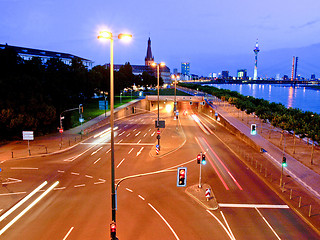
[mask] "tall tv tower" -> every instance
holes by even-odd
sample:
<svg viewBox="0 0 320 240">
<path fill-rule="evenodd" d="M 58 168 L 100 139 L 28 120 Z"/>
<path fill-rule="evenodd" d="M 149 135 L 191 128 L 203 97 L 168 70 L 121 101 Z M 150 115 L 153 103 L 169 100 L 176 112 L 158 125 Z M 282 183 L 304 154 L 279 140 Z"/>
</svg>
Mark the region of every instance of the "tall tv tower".
<svg viewBox="0 0 320 240">
<path fill-rule="evenodd" d="M 260 51 L 258 44 L 258 38 L 256 44 L 256 45 L 253 51 L 254 51 L 255 55 L 255 62 L 254 75 L 253 80 L 257 80 L 257 68 L 258 54 Z"/>
</svg>

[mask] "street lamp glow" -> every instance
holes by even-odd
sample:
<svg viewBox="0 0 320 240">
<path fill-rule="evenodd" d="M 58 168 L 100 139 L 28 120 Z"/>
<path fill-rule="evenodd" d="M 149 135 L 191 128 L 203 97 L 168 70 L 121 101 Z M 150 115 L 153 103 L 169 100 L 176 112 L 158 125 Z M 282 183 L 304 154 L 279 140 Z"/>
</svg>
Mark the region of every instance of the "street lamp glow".
<svg viewBox="0 0 320 240">
<path fill-rule="evenodd" d="M 98 37 L 98 39 L 112 39 L 113 36 L 111 32 L 105 31 L 100 31 Z"/>
<path fill-rule="evenodd" d="M 132 39 L 132 35 L 130 34 L 122 34 L 122 33 L 118 35 L 118 39 L 122 40 L 126 42 L 128 42 Z"/>
</svg>

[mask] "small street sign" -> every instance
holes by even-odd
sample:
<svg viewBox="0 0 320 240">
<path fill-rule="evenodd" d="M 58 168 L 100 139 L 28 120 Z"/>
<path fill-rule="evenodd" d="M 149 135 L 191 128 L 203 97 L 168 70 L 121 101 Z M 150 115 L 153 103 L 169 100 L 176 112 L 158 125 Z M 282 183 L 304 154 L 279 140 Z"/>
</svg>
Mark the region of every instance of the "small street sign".
<svg viewBox="0 0 320 240">
<path fill-rule="evenodd" d="M 63 133 L 63 128 L 60 128 L 59 131 L 59 133 Z"/>
<path fill-rule="evenodd" d="M 99 110 L 103 110 L 108 109 L 108 101 L 100 100 L 99 103 Z"/>
<path fill-rule="evenodd" d="M 34 132 L 32 131 L 24 131 L 22 132 L 23 136 L 23 140 L 34 140 Z"/>
</svg>

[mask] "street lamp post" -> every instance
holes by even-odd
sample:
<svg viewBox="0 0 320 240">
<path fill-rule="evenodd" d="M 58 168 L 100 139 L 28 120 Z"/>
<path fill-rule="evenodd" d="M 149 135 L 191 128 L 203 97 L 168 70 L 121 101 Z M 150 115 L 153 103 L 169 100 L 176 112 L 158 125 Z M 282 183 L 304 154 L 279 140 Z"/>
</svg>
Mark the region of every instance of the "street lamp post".
<svg viewBox="0 0 320 240">
<path fill-rule="evenodd" d="M 112 202 L 112 222 L 116 224 L 116 202 L 115 183 L 115 179 L 114 158 L 114 75 L 113 42 L 113 36 L 111 32 L 103 31 L 99 33 L 98 39 L 109 39 L 110 41 L 110 116 L 111 138 L 111 186 L 112 194 L 111 192 Z M 127 34 L 119 34 L 117 39 L 131 39 L 133 35 Z M 115 235 L 115 233 L 112 237 L 113 240 L 117 239 Z"/>
<path fill-rule="evenodd" d="M 160 115 L 159 110 L 159 87 L 160 71 L 160 67 L 164 67 L 165 65 L 166 64 L 162 62 L 160 63 L 152 63 L 152 66 L 157 68 L 157 89 L 158 101 L 157 106 L 158 106 L 157 123 L 157 129 L 158 133 L 160 131 L 159 122 Z M 158 148 L 160 152 L 160 135 L 157 135 L 158 143 Z"/>
<path fill-rule="evenodd" d="M 177 109 L 176 94 L 176 84 L 178 79 L 179 81 L 180 77 L 181 76 L 174 74 L 172 76 L 171 74 L 171 78 L 174 80 L 175 91 L 174 92 L 174 112 L 175 114 Z"/>
</svg>

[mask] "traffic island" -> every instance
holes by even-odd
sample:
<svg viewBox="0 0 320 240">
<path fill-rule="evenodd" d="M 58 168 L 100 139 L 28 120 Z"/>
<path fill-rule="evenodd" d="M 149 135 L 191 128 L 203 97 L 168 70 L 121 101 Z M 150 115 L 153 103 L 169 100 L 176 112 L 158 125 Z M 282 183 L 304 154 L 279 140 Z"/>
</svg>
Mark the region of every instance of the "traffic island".
<svg viewBox="0 0 320 240">
<path fill-rule="evenodd" d="M 202 186 L 200 189 L 198 184 L 186 188 L 185 192 L 201 205 L 207 209 L 210 210 L 215 210 L 219 208 L 219 206 L 211 188 L 210 185 L 206 184 L 202 184 Z M 210 195 L 207 193 L 210 192 Z M 208 190 L 209 188 L 209 192 Z"/>
</svg>

